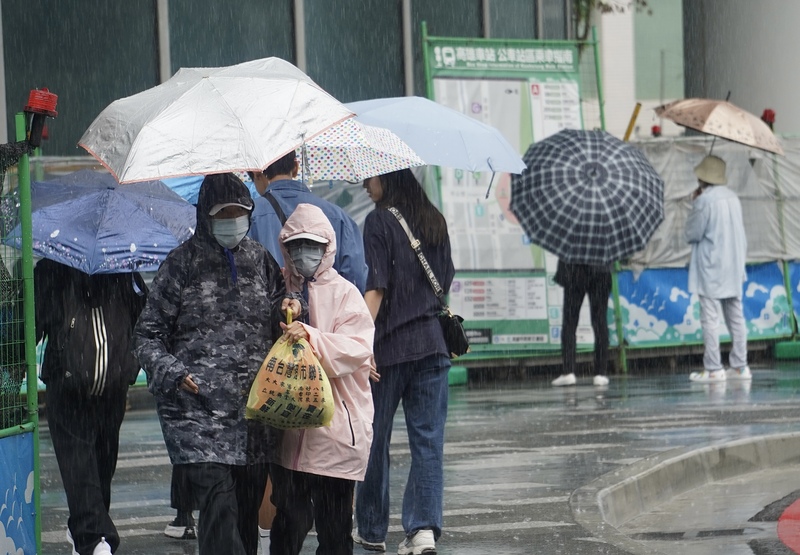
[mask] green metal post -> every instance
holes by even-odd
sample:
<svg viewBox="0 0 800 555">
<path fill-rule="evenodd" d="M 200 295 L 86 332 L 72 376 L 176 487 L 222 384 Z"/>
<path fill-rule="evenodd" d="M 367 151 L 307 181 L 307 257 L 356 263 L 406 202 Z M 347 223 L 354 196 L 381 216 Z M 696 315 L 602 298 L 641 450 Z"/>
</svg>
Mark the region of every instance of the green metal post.
<svg viewBox="0 0 800 555">
<path fill-rule="evenodd" d="M 618 348 L 620 369 L 623 373 L 627 373 L 627 359 L 624 332 L 622 320 L 621 307 L 619 294 L 618 273 L 621 271 L 619 262 L 615 262 L 612 274 L 612 295 L 614 306 L 614 315 L 618 344 Z"/>
<path fill-rule="evenodd" d="M 792 331 L 792 339 L 796 338 L 798 330 L 797 322 L 794 313 L 791 282 L 789 272 L 789 261 L 785 259 L 781 261 L 783 270 L 784 284 L 786 292 L 789 314 Z"/>
<path fill-rule="evenodd" d="M 432 98 L 432 80 L 429 65 L 429 51 L 427 27 L 426 21 L 421 21 L 421 28 L 422 50 L 424 74 L 426 89 L 426 95 L 428 98 Z"/>
<path fill-rule="evenodd" d="M 434 100 L 434 94 L 432 77 L 429 62 L 429 45 L 426 21 L 421 21 L 421 28 L 422 48 L 426 98 Z M 440 210 L 443 210 L 442 200 L 441 179 L 441 171 L 439 166 L 434 166 L 433 173 L 436 186 Z"/>
<path fill-rule="evenodd" d="M 33 425 L 34 496 L 36 552 L 41 554 L 41 502 L 39 436 L 38 401 L 38 383 L 36 361 L 35 320 L 33 278 L 32 235 L 31 195 L 30 180 L 30 168 L 28 155 L 23 155 L 18 164 L 18 185 L 20 198 L 19 215 L 21 224 L 24 316 L 25 356 L 27 365 L 26 390 L 28 415 Z M 16 140 L 21 141 L 27 138 L 27 126 L 24 112 L 15 115 Z"/>
</svg>

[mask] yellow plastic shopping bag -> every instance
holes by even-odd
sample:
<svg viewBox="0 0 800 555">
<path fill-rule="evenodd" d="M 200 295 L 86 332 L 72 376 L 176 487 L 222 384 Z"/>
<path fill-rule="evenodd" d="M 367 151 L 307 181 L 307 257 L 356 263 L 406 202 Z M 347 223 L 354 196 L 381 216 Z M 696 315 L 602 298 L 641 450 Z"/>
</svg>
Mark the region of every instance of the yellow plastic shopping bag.
<svg viewBox="0 0 800 555">
<path fill-rule="evenodd" d="M 262 421 L 274 427 L 284 429 L 311 428 L 330 425 L 334 412 L 334 403 L 332 390 L 329 380 L 307 341 L 302 339 L 294 343 L 279 341 L 274 344 L 261 366 L 251 387 L 246 408 L 246 418 Z M 291 323 L 291 312 L 287 310 L 287 323 Z"/>
</svg>

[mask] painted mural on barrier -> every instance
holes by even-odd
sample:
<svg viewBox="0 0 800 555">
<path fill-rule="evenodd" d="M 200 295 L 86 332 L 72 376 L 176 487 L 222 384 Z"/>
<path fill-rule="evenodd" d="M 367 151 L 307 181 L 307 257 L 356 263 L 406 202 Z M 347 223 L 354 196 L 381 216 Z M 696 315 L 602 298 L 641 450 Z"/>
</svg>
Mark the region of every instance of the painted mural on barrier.
<svg viewBox="0 0 800 555">
<path fill-rule="evenodd" d="M 7 437 L 0 440 L 0 460 L 5 461 L 0 470 L 0 483 L 6 487 L 0 508 L 0 553 L 19 555 L 32 555 L 36 554 L 35 528 L 34 481 L 33 458 L 33 435 L 29 433 Z"/>
<path fill-rule="evenodd" d="M 641 347 L 658 347 L 689 343 L 702 343 L 702 331 L 700 325 L 700 310 L 697 295 L 688 293 L 688 270 L 684 268 L 644 270 L 636 280 L 630 270 L 619 274 L 619 291 L 624 335 L 629 345 Z M 782 272 L 778 262 L 747 266 L 748 278 L 744 285 L 743 294 L 744 315 L 747 322 L 749 340 L 769 339 L 790 336 L 792 332 L 789 306 Z M 609 325 L 611 330 L 615 329 L 613 311 L 609 310 Z M 722 321 L 721 338 L 728 339 L 727 329 Z M 616 335 L 612 332 L 610 341 L 613 346 L 618 344 Z"/>
<path fill-rule="evenodd" d="M 792 300 L 795 317 L 800 322 L 800 263 L 796 262 L 792 262 L 788 263 L 789 269 L 790 282 L 793 288 L 792 295 Z"/>
</svg>

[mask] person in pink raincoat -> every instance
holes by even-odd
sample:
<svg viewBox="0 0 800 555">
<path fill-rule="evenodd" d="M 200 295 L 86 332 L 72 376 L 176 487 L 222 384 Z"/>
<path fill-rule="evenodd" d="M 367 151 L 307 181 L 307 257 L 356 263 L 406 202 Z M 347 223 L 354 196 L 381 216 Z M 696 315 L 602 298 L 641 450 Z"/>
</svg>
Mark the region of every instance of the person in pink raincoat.
<svg viewBox="0 0 800 555">
<path fill-rule="evenodd" d="M 300 553 L 305 537 L 315 523 L 321 553 L 349 555 L 353 553 L 352 526 L 354 483 L 364 479 L 372 440 L 373 405 L 370 384 L 370 369 L 373 364 L 374 324 L 366 304 L 357 287 L 339 275 L 333 267 L 336 250 L 336 237 L 330 222 L 319 208 L 310 204 L 300 204 L 287 220 L 279 235 L 285 263 L 283 270 L 287 291 L 302 293 L 309 305 L 308 323 L 296 321 L 284 325 L 283 340 L 296 341 L 302 338 L 308 341 L 330 380 L 335 404 L 335 412 L 331 425 L 327 427 L 283 431 L 270 468 L 273 484 L 272 502 L 278 508 L 270 534 L 271 554 L 294 555 Z"/>
</svg>

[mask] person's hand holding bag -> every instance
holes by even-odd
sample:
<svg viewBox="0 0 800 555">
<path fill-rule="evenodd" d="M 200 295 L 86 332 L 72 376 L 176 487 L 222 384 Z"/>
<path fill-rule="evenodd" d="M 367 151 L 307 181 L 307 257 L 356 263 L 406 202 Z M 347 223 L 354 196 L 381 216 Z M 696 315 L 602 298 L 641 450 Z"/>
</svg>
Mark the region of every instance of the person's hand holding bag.
<svg viewBox="0 0 800 555">
<path fill-rule="evenodd" d="M 289 303 L 297 303 L 299 309 L 299 300 L 286 298 L 281 306 L 286 309 L 287 322 L 280 324 L 285 333 L 272 347 L 260 368 L 251 388 L 246 407 L 246 417 L 282 429 L 311 428 L 329 425 L 333 417 L 334 407 L 332 391 L 328 378 L 308 342 L 308 333 L 301 323 L 292 321 L 293 312 Z"/>
</svg>

